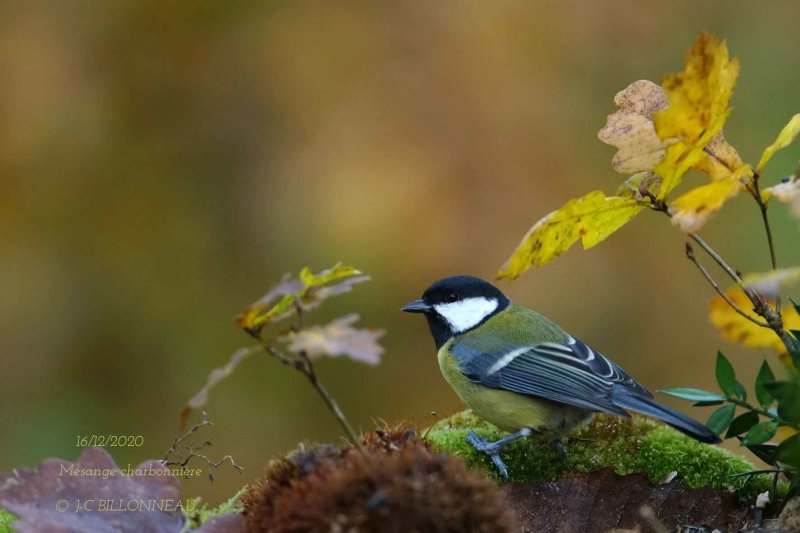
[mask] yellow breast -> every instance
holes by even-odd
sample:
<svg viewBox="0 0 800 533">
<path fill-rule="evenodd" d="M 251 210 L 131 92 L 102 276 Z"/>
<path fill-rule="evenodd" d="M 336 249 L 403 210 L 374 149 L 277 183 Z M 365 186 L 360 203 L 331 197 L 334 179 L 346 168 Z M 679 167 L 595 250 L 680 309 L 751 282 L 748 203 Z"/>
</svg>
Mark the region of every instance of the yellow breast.
<svg viewBox="0 0 800 533">
<path fill-rule="evenodd" d="M 447 342 L 438 353 L 438 361 L 442 374 L 461 399 L 477 414 L 504 431 L 514 432 L 526 427 L 534 429 L 542 433 L 554 435 L 564 434 L 576 426 L 589 421 L 593 413 L 584 409 L 561 403 L 498 389 L 494 389 L 472 382 L 461 373 L 449 352 Z"/>
</svg>

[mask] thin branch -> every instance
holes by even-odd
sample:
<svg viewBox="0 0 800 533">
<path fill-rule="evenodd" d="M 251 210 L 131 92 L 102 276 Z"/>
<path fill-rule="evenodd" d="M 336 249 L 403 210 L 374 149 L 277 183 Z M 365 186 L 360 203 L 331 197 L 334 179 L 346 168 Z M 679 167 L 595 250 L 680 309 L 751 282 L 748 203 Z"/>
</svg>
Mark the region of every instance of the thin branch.
<svg viewBox="0 0 800 533">
<path fill-rule="evenodd" d="M 769 323 L 756 319 L 736 305 L 722 290 L 717 282 L 713 278 L 707 270 L 696 258 L 693 248 L 689 242 L 687 242 L 685 252 L 688 259 L 693 262 L 722 299 L 735 311 L 743 317 L 761 327 L 770 328 Z"/>
<path fill-rule="evenodd" d="M 781 313 L 771 306 L 763 296 L 743 284 L 741 274 L 735 270 L 715 251 L 701 238 L 694 233 L 688 236 L 697 243 L 731 278 L 743 291 L 753 304 L 753 311 L 764 319 L 766 323 L 765 327 L 772 329 L 784 344 L 789 352 L 796 349 L 797 342 L 794 338 L 784 327 Z M 666 202 L 657 200 L 651 195 L 652 209 L 671 217 L 672 215 Z"/>
<path fill-rule="evenodd" d="M 753 187 L 751 193 L 757 204 L 760 210 L 767 237 L 772 268 L 773 270 L 777 270 L 777 264 L 775 248 L 770 224 L 768 216 L 768 207 L 761 197 L 759 185 L 759 174 L 755 172 L 753 179 Z M 781 298 L 779 295 L 775 297 L 775 309 L 779 314 L 781 311 Z"/>
<path fill-rule="evenodd" d="M 317 391 L 323 400 L 342 426 L 352 444 L 362 453 L 366 453 L 361 441 L 349 423 L 344 413 L 334 398 L 320 382 L 315 372 L 311 361 L 304 352 L 300 352 L 299 357 L 291 357 L 286 355 L 273 345 L 265 343 L 264 347 L 268 354 L 279 360 L 284 364 L 291 366 L 303 374 Z"/>
<path fill-rule="evenodd" d="M 738 272 L 728 265 L 721 256 L 708 245 L 702 238 L 695 234 L 690 234 L 689 237 L 697 243 L 730 277 L 733 281 L 740 285 L 742 284 L 742 279 Z"/>
</svg>

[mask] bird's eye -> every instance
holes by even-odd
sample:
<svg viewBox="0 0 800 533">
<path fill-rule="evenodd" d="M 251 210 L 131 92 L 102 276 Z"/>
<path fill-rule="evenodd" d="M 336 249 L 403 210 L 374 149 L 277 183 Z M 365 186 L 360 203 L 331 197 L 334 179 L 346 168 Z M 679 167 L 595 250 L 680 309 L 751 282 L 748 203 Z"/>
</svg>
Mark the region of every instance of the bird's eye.
<svg viewBox="0 0 800 533">
<path fill-rule="evenodd" d="M 446 296 L 445 301 L 448 303 L 452 303 L 457 301 L 458 299 L 458 295 L 455 293 L 451 293 Z"/>
</svg>

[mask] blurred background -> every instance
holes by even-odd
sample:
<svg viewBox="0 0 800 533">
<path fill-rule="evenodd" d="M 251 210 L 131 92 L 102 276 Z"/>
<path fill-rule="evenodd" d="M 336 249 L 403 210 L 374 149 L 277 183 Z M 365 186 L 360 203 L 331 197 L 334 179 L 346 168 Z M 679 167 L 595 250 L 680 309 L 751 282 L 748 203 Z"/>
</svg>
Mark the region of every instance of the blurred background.
<svg viewBox="0 0 800 533">
<path fill-rule="evenodd" d="M 724 135 L 752 163 L 793 113 L 800 111 L 800 64 L 796 36 L 800 4 L 733 2 L 349 2 L 244 2 L 5 2 L 0 10 L 0 270 L 0 470 L 36 465 L 45 457 L 77 458 L 76 435 L 142 434 L 144 447 L 110 450 L 121 465 L 162 456 L 176 434 L 179 408 L 203 385 L 209 372 L 250 340 L 233 326 L 232 318 L 285 273 L 309 265 L 316 271 L 341 261 L 357 266 L 374 278 L 309 317 L 318 324 L 353 310 L 366 324 L 386 329 L 384 364 L 374 368 L 343 360 L 321 361 L 318 373 L 357 426 L 371 428 L 374 420 L 410 420 L 421 427 L 461 406 L 440 375 L 424 320 L 398 311 L 436 278 L 464 272 L 492 278 L 529 226 L 568 199 L 599 188 L 612 193 L 623 179 L 609 164 L 615 150 L 596 140 L 617 92 L 636 79 L 655 79 L 682 68 L 683 55 L 703 28 L 725 37 L 743 68 Z M 764 354 L 724 343 L 706 318 L 712 291 L 683 254 L 683 236 L 661 216 L 645 212 L 606 242 L 587 252 L 575 250 L 503 288 L 513 299 L 542 311 L 610 356 L 651 389 L 684 386 L 713 387 L 713 360 L 718 346 L 728 354 L 749 384 Z M 301 376 L 265 357 L 251 359 L 212 392 L 207 408 L 213 421 L 211 456 L 233 455 L 246 472 L 220 467 L 212 484 L 203 477 L 185 482 L 185 493 L 217 503 L 262 472 L 269 460 L 305 441 L 338 441 L 339 427 Z M 767 250 L 756 207 L 743 196 L 713 220 L 703 235 L 742 272 L 768 269 Z M 797 225 L 780 205 L 772 213 L 780 263 L 800 264 Z M 767 185 L 794 169 L 797 147 L 779 153 L 768 166 Z"/>
</svg>

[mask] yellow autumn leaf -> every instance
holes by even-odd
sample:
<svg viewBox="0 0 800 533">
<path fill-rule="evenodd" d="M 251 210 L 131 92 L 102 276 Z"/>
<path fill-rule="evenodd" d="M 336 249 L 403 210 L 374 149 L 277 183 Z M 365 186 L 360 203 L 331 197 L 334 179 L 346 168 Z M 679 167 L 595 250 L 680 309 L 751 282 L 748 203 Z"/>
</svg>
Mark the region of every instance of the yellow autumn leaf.
<svg viewBox="0 0 800 533">
<path fill-rule="evenodd" d="M 739 342 L 752 349 L 771 348 L 779 353 L 785 353 L 786 349 L 783 343 L 773 330 L 758 325 L 740 316 L 730 305 L 718 296 L 710 302 L 710 319 L 715 326 L 720 329 L 724 338 L 730 341 Z M 725 295 L 741 309 L 746 312 L 752 312 L 753 306 L 746 294 L 740 288 L 736 287 L 726 291 Z M 786 306 L 782 311 L 785 330 L 800 330 L 800 317 L 793 306 Z M 754 315 L 754 318 L 760 318 Z"/>
<path fill-rule="evenodd" d="M 800 134 L 800 114 L 795 114 L 781 131 L 774 142 L 763 151 L 762 155 L 757 167 L 757 172 L 760 173 L 766 164 L 777 151 L 786 147 Z"/>
<path fill-rule="evenodd" d="M 541 266 L 561 255 L 580 238 L 584 249 L 592 247 L 605 239 L 636 215 L 646 204 L 635 199 L 616 196 L 608 197 L 601 191 L 594 191 L 580 198 L 570 200 L 558 210 L 549 214 L 537 222 L 528 232 L 503 267 L 497 277 L 514 279 L 534 265 Z"/>
<path fill-rule="evenodd" d="M 703 150 L 704 154 L 694 168 L 708 174 L 712 180 L 724 179 L 739 171 L 744 165 L 736 149 L 725 140 L 722 130 L 717 135 L 713 137 Z"/>
<path fill-rule="evenodd" d="M 654 115 L 655 129 L 661 139 L 670 142 L 664 158 L 654 170 L 664 181 L 657 197 L 662 200 L 680 183 L 685 173 L 704 158 L 703 148 L 720 132 L 730 111 L 729 104 L 739 72 L 738 59 L 730 60 L 726 44 L 713 35 L 703 32 L 685 58 L 684 70 L 679 73 L 667 75 L 662 84 L 668 99 L 668 107 Z"/>
<path fill-rule="evenodd" d="M 361 272 L 354 267 L 338 264 L 333 267 L 323 271 L 318 274 L 313 274 L 308 267 L 304 267 L 299 274 L 299 279 L 304 282 L 306 288 L 325 284 L 331 281 L 342 278 L 361 274 Z"/>
<path fill-rule="evenodd" d="M 744 286 L 754 290 L 764 296 L 773 298 L 783 296 L 791 288 L 800 283 L 800 267 L 787 268 L 774 270 L 765 273 L 751 274 L 746 275 L 742 280 Z"/>
<path fill-rule="evenodd" d="M 368 280 L 368 276 L 360 276 L 361 272 L 353 267 L 338 264 L 315 275 L 308 267 L 304 267 L 299 274 L 298 279 L 294 279 L 288 274 L 265 295 L 242 312 L 235 319 L 238 326 L 249 331 L 260 331 L 267 323 L 278 321 L 287 317 L 292 314 L 295 305 L 300 305 L 303 310 L 310 310 L 318 306 L 328 297 L 350 291 L 353 285 Z M 333 286 L 325 286 L 330 282 L 343 279 L 348 278 Z"/>
<path fill-rule="evenodd" d="M 726 201 L 739 193 L 750 179 L 752 175 L 749 165 L 742 165 L 735 174 L 728 173 L 728 177 L 714 181 L 702 186 L 696 187 L 673 201 L 670 206 L 672 214 L 671 223 L 681 228 L 685 233 L 695 233 L 718 211 Z"/>
</svg>

